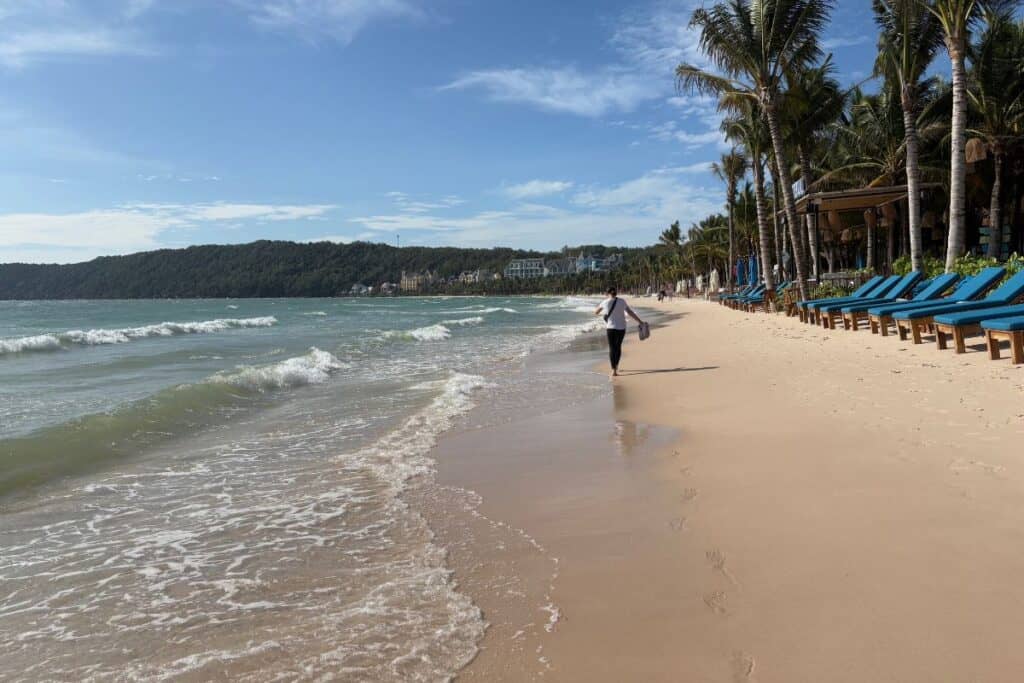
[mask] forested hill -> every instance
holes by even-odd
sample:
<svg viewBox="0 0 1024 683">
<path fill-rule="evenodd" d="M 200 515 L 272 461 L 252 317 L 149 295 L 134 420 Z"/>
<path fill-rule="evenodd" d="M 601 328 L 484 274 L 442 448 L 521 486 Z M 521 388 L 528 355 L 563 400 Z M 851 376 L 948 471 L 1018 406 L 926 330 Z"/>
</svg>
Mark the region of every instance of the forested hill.
<svg viewBox="0 0 1024 683">
<path fill-rule="evenodd" d="M 554 257 L 563 255 L 500 248 L 482 249 L 403 247 L 358 242 L 350 244 L 262 241 L 241 245 L 211 245 L 98 258 L 88 262 L 66 265 L 0 264 L 0 299 L 154 298 L 253 297 L 307 297 L 330 296 L 347 293 L 355 282 L 373 286 L 383 282 L 398 282 L 402 271 L 416 272 L 430 269 L 445 278 L 481 268 L 500 273 L 510 259 L 541 256 Z M 618 250 L 628 255 L 642 250 L 587 246 L 567 250 L 574 255 L 581 250 L 598 257 Z"/>
</svg>

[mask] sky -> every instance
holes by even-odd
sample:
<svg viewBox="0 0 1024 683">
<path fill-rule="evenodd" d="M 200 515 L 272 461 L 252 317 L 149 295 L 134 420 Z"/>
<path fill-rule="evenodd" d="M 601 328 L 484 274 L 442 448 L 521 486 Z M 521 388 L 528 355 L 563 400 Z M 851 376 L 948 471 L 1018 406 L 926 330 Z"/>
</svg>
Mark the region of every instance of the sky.
<svg viewBox="0 0 1024 683">
<path fill-rule="evenodd" d="M 704 63 L 688 20 L 699 1 L 522 0 L 512 3 L 489 0 L 0 0 L 0 262 L 63 263 L 160 248 L 261 239 L 367 241 L 406 245 L 555 249 L 578 244 L 650 245 L 673 220 L 687 225 L 723 208 L 724 190 L 708 168 L 726 150 L 713 101 L 676 92 L 672 69 L 681 61 Z M 842 0 L 824 40 L 844 84 L 860 81 L 870 73 L 876 37 L 868 0 Z"/>
</svg>

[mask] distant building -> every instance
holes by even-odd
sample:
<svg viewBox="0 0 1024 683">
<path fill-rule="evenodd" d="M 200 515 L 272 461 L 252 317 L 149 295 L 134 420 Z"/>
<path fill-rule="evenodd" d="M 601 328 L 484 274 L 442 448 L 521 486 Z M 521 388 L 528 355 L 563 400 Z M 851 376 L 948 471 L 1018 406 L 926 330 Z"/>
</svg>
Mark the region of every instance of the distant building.
<svg viewBox="0 0 1024 683">
<path fill-rule="evenodd" d="M 601 258 L 590 255 L 585 255 L 581 252 L 575 259 L 576 268 L 576 272 L 605 272 L 613 270 L 621 266 L 623 262 L 623 258 L 621 254 L 614 254 L 606 258 Z"/>
<path fill-rule="evenodd" d="M 544 277 L 544 258 L 528 258 L 526 259 L 515 259 L 509 262 L 505 269 L 505 277 L 511 279 L 527 279 Z"/>
<path fill-rule="evenodd" d="M 548 260 L 544 262 L 544 276 L 564 276 L 576 273 L 576 260 L 571 258 L 562 258 L 558 259 Z"/>
<path fill-rule="evenodd" d="M 371 289 L 361 283 L 357 283 L 353 284 L 349 292 L 350 296 L 365 296 L 371 293 Z"/>
<path fill-rule="evenodd" d="M 392 296 L 396 294 L 399 288 L 399 284 L 393 283 L 385 282 L 380 285 L 379 292 L 381 295 L 388 296 Z"/>
<path fill-rule="evenodd" d="M 417 292 L 434 283 L 437 279 L 436 274 L 428 270 L 423 273 L 414 273 L 410 274 L 403 271 L 400 283 L 400 289 L 404 292 Z"/>
</svg>

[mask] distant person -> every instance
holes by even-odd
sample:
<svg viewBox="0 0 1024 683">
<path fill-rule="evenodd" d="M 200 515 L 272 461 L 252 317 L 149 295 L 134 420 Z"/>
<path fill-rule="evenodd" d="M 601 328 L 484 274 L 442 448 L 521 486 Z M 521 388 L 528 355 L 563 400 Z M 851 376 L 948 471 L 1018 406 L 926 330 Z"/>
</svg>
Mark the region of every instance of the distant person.
<svg viewBox="0 0 1024 683">
<path fill-rule="evenodd" d="M 618 368 L 622 353 L 622 344 L 625 337 L 627 326 L 626 314 L 630 315 L 638 324 L 643 322 L 629 306 L 625 300 L 618 297 L 616 288 L 612 287 L 607 290 L 607 298 L 595 309 L 595 315 L 602 315 L 606 325 L 606 330 L 609 347 L 609 354 L 612 371 L 611 376 L 615 377 L 619 375 Z"/>
</svg>

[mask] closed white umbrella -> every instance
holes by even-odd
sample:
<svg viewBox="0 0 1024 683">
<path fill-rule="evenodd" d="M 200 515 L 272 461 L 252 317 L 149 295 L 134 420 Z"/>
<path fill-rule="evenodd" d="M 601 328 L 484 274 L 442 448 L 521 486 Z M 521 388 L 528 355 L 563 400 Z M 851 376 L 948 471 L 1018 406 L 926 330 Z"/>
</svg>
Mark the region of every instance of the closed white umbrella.
<svg viewBox="0 0 1024 683">
<path fill-rule="evenodd" d="M 719 274 L 717 269 L 713 269 L 710 276 L 710 281 L 709 288 L 711 292 L 717 292 L 720 288 L 720 279 Z"/>
</svg>

